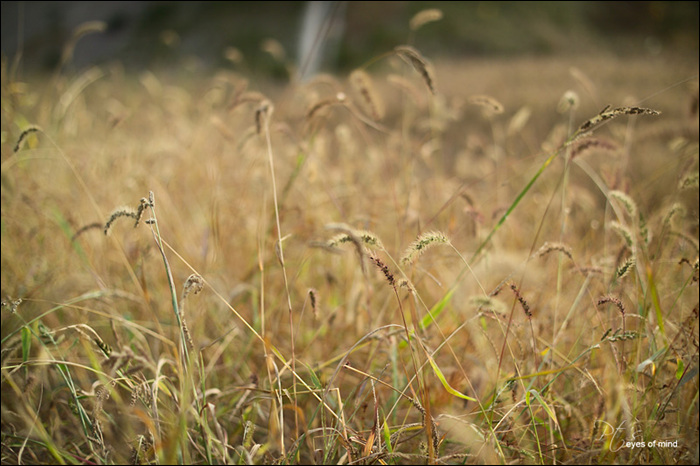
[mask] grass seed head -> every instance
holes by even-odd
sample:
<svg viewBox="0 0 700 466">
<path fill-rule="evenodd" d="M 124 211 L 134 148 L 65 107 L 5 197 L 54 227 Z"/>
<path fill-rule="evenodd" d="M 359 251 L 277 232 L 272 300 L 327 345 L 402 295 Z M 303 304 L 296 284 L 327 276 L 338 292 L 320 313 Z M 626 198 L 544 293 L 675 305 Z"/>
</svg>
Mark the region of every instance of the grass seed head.
<svg viewBox="0 0 700 466">
<path fill-rule="evenodd" d="M 486 113 L 486 115 L 496 115 L 504 113 L 504 108 L 502 104 L 494 98 L 490 96 L 486 95 L 474 95 L 469 98 L 469 103 L 482 107 Z"/>
<path fill-rule="evenodd" d="M 575 91 L 567 90 L 562 96 L 557 106 L 557 111 L 562 114 L 578 108 L 580 100 L 578 95 Z"/>
<path fill-rule="evenodd" d="M 136 211 L 130 207 L 126 206 L 122 206 L 114 210 L 111 214 L 104 226 L 104 234 L 107 235 L 113 223 L 118 219 L 122 217 L 127 217 L 135 219 L 138 223 L 138 217 Z"/>
<path fill-rule="evenodd" d="M 137 227 L 141 219 L 146 208 L 150 206 L 149 200 L 145 198 L 141 198 L 139 205 L 137 209 L 135 222 L 134 227 Z"/>
<path fill-rule="evenodd" d="M 309 120 L 313 118 L 319 111 L 323 109 L 331 106 L 340 104 L 342 105 L 346 103 L 347 97 L 343 92 L 339 92 L 334 97 L 321 100 L 317 102 L 308 109 L 306 113 L 306 119 Z"/>
<path fill-rule="evenodd" d="M 575 133 L 581 133 L 591 131 L 605 122 L 622 115 L 659 115 L 661 112 L 652 109 L 639 107 L 621 107 L 610 109 L 610 105 L 606 105 L 597 115 L 583 123 Z"/>
<path fill-rule="evenodd" d="M 636 261 L 634 256 L 631 256 L 624 261 L 616 271 L 616 278 L 619 279 L 623 278 L 625 276 L 634 268 Z"/>
<path fill-rule="evenodd" d="M 670 225 L 673 218 L 677 216 L 682 216 L 686 215 L 686 209 L 682 204 L 678 203 L 674 203 L 668 211 L 665 217 L 663 222 L 664 226 Z"/>
<path fill-rule="evenodd" d="M 618 222 L 614 221 L 610 225 L 613 231 L 615 231 L 624 241 L 627 247 L 633 250 L 634 246 L 634 237 L 630 230 L 625 226 Z"/>
<path fill-rule="evenodd" d="M 623 316 L 625 313 L 625 308 L 621 300 L 617 297 L 610 295 L 600 297 L 597 303 L 598 306 L 601 306 L 607 303 L 611 303 L 615 305 Z"/>
<path fill-rule="evenodd" d="M 535 255 L 538 257 L 542 257 L 550 253 L 550 252 L 557 251 L 562 253 L 568 257 L 573 260 L 571 249 L 569 246 L 563 243 L 556 243 L 545 242 Z"/>
<path fill-rule="evenodd" d="M 30 134 L 40 131 L 40 127 L 36 126 L 37 125 L 33 125 L 28 127 L 21 132 L 15 145 L 13 151 L 15 153 L 19 151 L 22 147 L 25 140 Z"/>
<path fill-rule="evenodd" d="M 437 21 L 441 20 L 443 17 L 443 12 L 439 9 L 426 9 L 417 13 L 413 16 L 409 22 L 409 26 L 412 31 L 416 31 L 417 30 L 426 24 Z"/>
<path fill-rule="evenodd" d="M 360 69 L 355 69 L 350 75 L 349 79 L 352 86 L 360 96 L 361 105 L 373 120 L 377 121 L 383 119 L 385 112 L 384 104 L 380 97 L 379 93 L 377 92 L 372 79 L 368 73 Z"/>
<path fill-rule="evenodd" d="M 445 244 L 449 243 L 449 239 L 442 232 L 436 231 L 431 231 L 421 235 L 407 248 L 399 262 L 404 266 L 411 265 L 423 252 L 429 248 L 439 244 Z"/>
<path fill-rule="evenodd" d="M 618 190 L 613 190 L 608 193 L 608 197 L 611 199 L 615 199 L 622 204 L 625 210 L 631 219 L 636 219 L 638 215 L 638 210 L 637 206 L 635 202 L 630 196 L 623 192 Z"/>
<path fill-rule="evenodd" d="M 616 152 L 619 148 L 616 144 L 608 140 L 589 138 L 576 142 L 573 146 L 570 157 L 572 160 L 576 157 L 593 150 Z"/>
<path fill-rule="evenodd" d="M 183 293 L 182 300 L 186 299 L 190 293 L 196 294 L 203 290 L 204 284 L 204 280 L 200 275 L 196 274 L 191 274 L 187 279 L 184 284 L 183 289 Z"/>
<path fill-rule="evenodd" d="M 388 267 L 380 258 L 376 257 L 369 257 L 374 262 L 377 267 L 379 267 L 382 272 L 389 283 L 392 287 L 396 287 L 396 283 L 395 279 L 393 275 L 390 271 Z"/>
<path fill-rule="evenodd" d="M 85 225 L 76 231 L 71 238 L 71 242 L 73 242 L 81 235 L 87 231 L 93 229 L 100 229 L 104 227 L 104 224 L 100 222 L 93 222 L 93 223 Z"/>
<path fill-rule="evenodd" d="M 530 319 L 533 317 L 530 306 L 521 294 L 517 286 L 513 283 L 511 283 L 510 286 L 511 289 L 520 303 L 526 316 Z"/>
<path fill-rule="evenodd" d="M 89 34 L 107 31 L 108 24 L 102 21 L 89 21 L 81 24 L 73 30 L 73 33 L 71 38 L 63 48 L 61 60 L 61 65 L 64 65 L 72 60 L 74 51 L 77 43 L 81 38 Z"/>
<path fill-rule="evenodd" d="M 189 350 L 192 351 L 194 350 L 194 346 L 192 337 L 184 317 L 181 318 L 181 323 L 184 336 L 186 344 Z"/>
<path fill-rule="evenodd" d="M 522 106 L 513 116 L 508 124 L 507 133 L 509 136 L 520 133 L 529 121 L 532 114 L 532 110 L 527 106 Z"/>
<path fill-rule="evenodd" d="M 334 248 L 345 243 L 355 243 L 381 249 L 383 249 L 383 245 L 380 239 L 372 232 L 365 230 L 355 230 L 350 228 L 344 233 L 340 233 L 329 240 L 326 244 L 329 247 Z"/>
<path fill-rule="evenodd" d="M 308 289 L 308 294 L 310 302 L 311 307 L 314 317 L 317 317 L 317 293 L 316 289 L 312 288 Z"/>
<path fill-rule="evenodd" d="M 432 94 L 436 94 L 435 82 L 432 71 L 431 71 L 429 62 L 414 48 L 406 45 L 397 46 L 394 50 L 397 55 L 413 67 L 422 77 Z"/>
</svg>

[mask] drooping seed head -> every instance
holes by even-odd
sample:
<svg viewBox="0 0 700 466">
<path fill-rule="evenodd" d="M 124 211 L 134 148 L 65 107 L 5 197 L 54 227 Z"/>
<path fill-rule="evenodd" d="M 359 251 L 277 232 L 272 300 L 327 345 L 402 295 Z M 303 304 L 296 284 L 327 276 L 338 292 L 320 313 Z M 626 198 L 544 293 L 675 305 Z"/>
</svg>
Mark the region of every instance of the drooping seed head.
<svg viewBox="0 0 700 466">
<path fill-rule="evenodd" d="M 397 46 L 394 50 L 397 55 L 411 65 L 422 77 L 432 94 L 436 94 L 435 83 L 429 62 L 414 48 L 406 45 Z"/>
</svg>

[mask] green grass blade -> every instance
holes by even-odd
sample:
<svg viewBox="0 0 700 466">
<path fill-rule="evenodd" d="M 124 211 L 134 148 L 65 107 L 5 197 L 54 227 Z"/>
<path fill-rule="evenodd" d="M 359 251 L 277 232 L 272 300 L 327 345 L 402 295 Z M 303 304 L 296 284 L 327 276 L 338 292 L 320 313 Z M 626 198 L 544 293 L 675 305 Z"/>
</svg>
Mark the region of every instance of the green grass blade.
<svg viewBox="0 0 700 466">
<path fill-rule="evenodd" d="M 31 345 L 31 331 L 27 326 L 23 326 L 21 332 L 22 356 L 22 360 L 26 363 L 28 359 L 30 353 Z"/>
<path fill-rule="evenodd" d="M 531 389 L 526 392 L 526 402 L 528 406 L 530 406 L 531 400 L 531 396 L 534 396 L 535 398 L 540 404 L 543 408 L 547 414 L 557 427 L 559 427 L 558 421 L 554 412 L 552 409 L 541 396 L 537 390 Z"/>
<path fill-rule="evenodd" d="M 419 322 L 419 327 L 424 330 L 431 325 L 444 310 L 451 299 L 456 289 L 454 286 L 439 300 Z M 406 340 L 400 342 L 399 347 L 400 349 L 404 349 L 408 344 Z M 412 338 L 415 333 L 412 329 L 409 333 Z"/>
<path fill-rule="evenodd" d="M 561 151 L 560 147 L 548 157 L 534 176 L 530 180 L 522 191 L 518 195 L 513 202 L 493 228 L 485 239 L 476 250 L 469 262 L 473 262 L 478 256 L 483 249 L 490 241 L 492 237 L 500 228 L 505 222 L 508 217 L 514 210 L 534 184 L 544 171 L 551 163 Z"/>
<path fill-rule="evenodd" d="M 389 453 L 393 453 L 393 448 L 391 444 L 391 433 L 388 424 L 384 418 L 382 432 L 384 440 L 384 443 Z"/>
<path fill-rule="evenodd" d="M 439 368 L 430 355 L 426 353 L 429 362 L 434 372 L 448 393 L 465 400 L 476 402 L 476 399 L 465 395 L 461 393 L 449 385 L 444 375 Z"/>
<path fill-rule="evenodd" d="M 663 315 L 660 304 L 655 280 L 652 273 L 651 269 L 648 269 L 647 272 L 649 288 L 651 295 L 652 300 L 656 315 L 658 325 L 662 335 L 667 339 L 664 323 Z"/>
<path fill-rule="evenodd" d="M 427 315 L 422 318 L 419 325 L 421 329 L 426 329 L 430 324 L 436 320 L 443 311 L 448 303 L 449 303 L 456 289 L 453 287 L 431 308 Z"/>
</svg>

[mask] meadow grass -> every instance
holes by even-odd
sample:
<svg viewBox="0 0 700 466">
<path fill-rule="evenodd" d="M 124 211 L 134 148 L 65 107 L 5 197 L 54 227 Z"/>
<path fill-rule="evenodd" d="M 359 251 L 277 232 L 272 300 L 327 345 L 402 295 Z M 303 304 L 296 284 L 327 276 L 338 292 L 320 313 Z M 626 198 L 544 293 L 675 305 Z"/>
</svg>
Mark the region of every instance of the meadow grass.
<svg viewBox="0 0 700 466">
<path fill-rule="evenodd" d="M 22 77 L 6 59 L 2 63 L 2 463 L 371 464 L 456 463 L 698 463 L 698 57 L 471 60 L 431 60 L 412 45 L 400 45 L 346 75 L 321 75 L 307 83 L 256 82 L 232 69 L 207 75 L 150 70 L 133 77 L 117 64 L 45 77 Z M 411 23 L 413 30 L 441 16 L 431 10 Z"/>
</svg>

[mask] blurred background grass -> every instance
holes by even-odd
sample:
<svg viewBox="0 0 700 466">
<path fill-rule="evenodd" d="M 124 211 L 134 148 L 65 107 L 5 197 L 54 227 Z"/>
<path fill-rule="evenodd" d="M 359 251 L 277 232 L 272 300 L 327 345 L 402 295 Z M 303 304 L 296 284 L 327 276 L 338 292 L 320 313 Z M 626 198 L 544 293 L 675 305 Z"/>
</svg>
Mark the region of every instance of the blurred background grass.
<svg viewBox="0 0 700 466">
<path fill-rule="evenodd" d="M 413 40 L 425 54 L 432 57 L 492 57 L 560 55 L 657 55 L 665 53 L 698 55 L 698 2 L 409 2 L 359 1 L 355 2 L 335 2 L 334 7 L 344 19 L 344 33 L 333 56 L 324 64 L 325 71 L 345 71 L 358 66 L 368 59 L 407 41 L 407 23 L 413 15 L 426 8 L 439 8 L 445 17 L 418 30 Z M 117 60 L 129 69 L 138 69 L 186 64 L 200 69 L 237 66 L 250 73 L 285 75 L 278 59 L 260 51 L 268 38 L 282 43 L 286 60 L 296 60 L 298 35 L 306 2 L 2 2 L 2 54 L 11 59 L 21 52 L 23 69 L 27 71 L 51 71 L 58 65 L 63 47 L 77 26 L 86 21 L 101 20 L 107 24 L 107 31 L 77 42 L 72 64 L 78 68 Z M 231 51 L 240 55 L 232 61 Z"/>
</svg>

